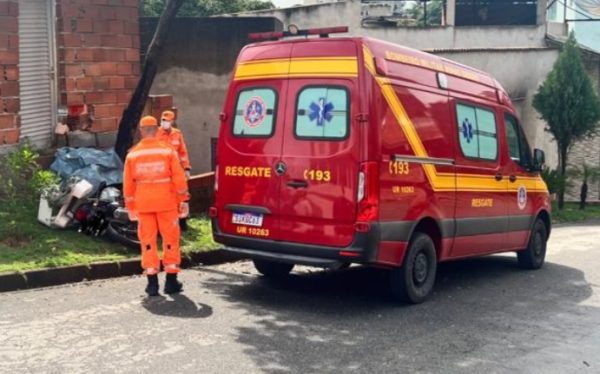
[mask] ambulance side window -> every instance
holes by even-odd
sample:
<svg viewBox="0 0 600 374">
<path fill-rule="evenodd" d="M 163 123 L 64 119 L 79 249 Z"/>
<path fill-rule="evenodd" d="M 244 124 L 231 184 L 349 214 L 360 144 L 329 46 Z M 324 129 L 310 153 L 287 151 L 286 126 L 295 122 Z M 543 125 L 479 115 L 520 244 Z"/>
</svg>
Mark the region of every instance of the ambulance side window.
<svg viewBox="0 0 600 374">
<path fill-rule="evenodd" d="M 297 103 L 295 125 L 295 136 L 299 138 L 312 139 L 342 139 L 346 138 L 348 134 L 349 114 L 349 97 L 348 92 L 345 88 L 337 87 L 320 87 L 310 86 L 302 89 L 298 94 Z"/>
<path fill-rule="evenodd" d="M 233 135 L 240 137 L 269 137 L 273 134 L 277 102 L 277 95 L 274 89 L 268 88 L 251 88 L 239 91 L 233 124 Z"/>
<path fill-rule="evenodd" d="M 520 127 L 516 118 L 506 112 L 504 118 L 505 116 L 506 137 L 510 156 L 512 160 L 524 167 L 528 167 L 531 163 L 531 158 L 529 149 L 524 135 Z"/>
<path fill-rule="evenodd" d="M 458 129 L 461 149 L 465 157 L 487 160 L 496 160 L 498 147 L 497 136 L 497 127 L 494 112 L 474 106 L 463 104 L 457 104 L 456 106 Z"/>
</svg>

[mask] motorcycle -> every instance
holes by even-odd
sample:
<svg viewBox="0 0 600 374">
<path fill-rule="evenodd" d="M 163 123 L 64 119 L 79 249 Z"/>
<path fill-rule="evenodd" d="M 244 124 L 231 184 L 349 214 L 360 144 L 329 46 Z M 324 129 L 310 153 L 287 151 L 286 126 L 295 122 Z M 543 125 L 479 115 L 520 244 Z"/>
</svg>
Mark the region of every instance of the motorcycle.
<svg viewBox="0 0 600 374">
<path fill-rule="evenodd" d="M 78 231 L 87 235 L 99 237 L 104 236 L 111 240 L 133 249 L 139 249 L 140 244 L 137 235 L 137 222 L 131 221 L 128 216 L 128 212 L 124 204 L 120 185 L 115 185 L 107 186 L 103 183 L 98 189 L 98 192 L 93 196 L 86 198 L 84 202 L 75 210 L 74 219 L 79 225 Z"/>
</svg>

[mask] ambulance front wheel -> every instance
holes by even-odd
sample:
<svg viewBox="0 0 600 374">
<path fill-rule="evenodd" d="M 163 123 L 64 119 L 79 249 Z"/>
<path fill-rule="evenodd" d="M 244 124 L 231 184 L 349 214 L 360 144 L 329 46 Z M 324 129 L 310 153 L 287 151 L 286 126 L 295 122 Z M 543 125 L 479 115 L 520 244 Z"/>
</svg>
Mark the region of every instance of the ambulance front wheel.
<svg viewBox="0 0 600 374">
<path fill-rule="evenodd" d="M 429 297 L 433 289 L 435 281 L 437 266 L 437 259 L 434 242 L 426 233 L 416 232 L 410 241 L 402 266 L 391 271 L 390 278 L 390 287 L 393 300 L 414 304 L 422 303 Z"/>
<path fill-rule="evenodd" d="M 293 264 L 280 263 L 264 260 L 255 259 L 253 260 L 255 268 L 263 275 L 266 277 L 275 278 L 279 278 L 287 276 L 290 273 L 294 266 Z"/>
<path fill-rule="evenodd" d="M 517 252 L 518 263 L 521 268 L 534 270 L 542 267 L 545 259 L 546 249 L 548 236 L 546 226 L 541 219 L 537 219 L 534 224 L 528 245 L 526 249 L 521 251 Z"/>
</svg>

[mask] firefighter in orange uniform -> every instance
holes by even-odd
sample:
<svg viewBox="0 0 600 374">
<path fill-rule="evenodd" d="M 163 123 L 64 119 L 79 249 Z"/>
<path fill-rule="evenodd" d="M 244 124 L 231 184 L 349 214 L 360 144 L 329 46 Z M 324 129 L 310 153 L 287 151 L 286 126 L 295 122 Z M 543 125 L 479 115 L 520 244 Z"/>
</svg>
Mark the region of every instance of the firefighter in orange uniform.
<svg viewBox="0 0 600 374">
<path fill-rule="evenodd" d="M 182 285 L 177 279 L 181 260 L 180 251 L 180 230 L 178 222 L 179 216 L 187 216 L 189 208 L 187 202 L 189 198 L 186 178 L 177 153 L 168 145 L 157 139 L 158 125 L 156 119 L 151 116 L 145 116 L 140 122 L 140 131 L 142 139 L 138 144 L 131 148 L 125 160 L 123 188 L 126 206 L 132 220 L 138 220 L 138 236 L 141 242 L 142 266 L 149 282 L 145 292 L 150 296 L 158 296 L 159 285 L 158 276 L 160 269 L 160 261 L 157 246 L 157 235 L 160 231 L 163 243 L 163 266 L 167 274 L 164 291 L 167 295 L 182 291 Z"/>
<path fill-rule="evenodd" d="M 167 110 L 162 113 L 160 127 L 157 135 L 158 139 L 172 146 L 178 154 L 181 164 L 186 174 L 186 179 L 187 177 L 189 180 L 191 167 L 185 142 L 181 131 L 173 127 L 173 123 L 175 119 L 175 112 Z"/>
<path fill-rule="evenodd" d="M 189 179 L 191 167 L 186 146 L 182 132 L 178 129 L 173 127 L 175 118 L 175 112 L 168 110 L 162 112 L 160 127 L 157 138 L 167 144 L 171 145 L 178 155 L 182 166 L 185 171 L 186 178 Z M 188 227 L 187 224 L 187 217 L 180 217 L 179 223 L 181 230 L 186 231 Z"/>
</svg>

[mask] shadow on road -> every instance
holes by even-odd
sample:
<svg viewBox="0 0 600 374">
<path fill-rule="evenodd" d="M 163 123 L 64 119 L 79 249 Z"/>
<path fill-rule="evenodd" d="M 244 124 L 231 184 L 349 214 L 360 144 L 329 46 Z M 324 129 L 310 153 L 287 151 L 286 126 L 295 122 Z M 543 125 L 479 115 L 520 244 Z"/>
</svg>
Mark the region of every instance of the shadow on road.
<svg viewBox="0 0 600 374">
<path fill-rule="evenodd" d="M 502 368 L 507 357 L 517 357 L 554 339 L 560 339 L 560 333 L 552 321 L 565 313 L 585 315 L 587 306 L 578 305 L 593 293 L 580 270 L 548 262 L 540 271 L 524 271 L 517 268 L 514 257 L 492 256 L 441 264 L 434 294 L 428 302 L 416 306 L 396 305 L 388 299 L 386 272 L 377 269 L 356 267 L 341 271 L 318 271 L 293 275 L 282 281 L 269 281 L 259 276 L 230 273 L 208 268 L 200 270 L 211 275 L 199 286 L 207 288 L 257 320 L 257 324 L 240 326 L 238 341 L 247 346 L 246 351 L 264 372 L 397 372 L 434 371 L 451 372 L 480 371 L 490 363 Z"/>
<path fill-rule="evenodd" d="M 154 314 L 164 316 L 184 318 L 206 318 L 211 316 L 214 310 L 209 305 L 198 303 L 193 301 L 183 294 L 171 295 L 171 300 L 168 298 L 163 296 L 155 297 L 148 297 L 143 300 L 142 305 L 145 309 Z"/>
</svg>

